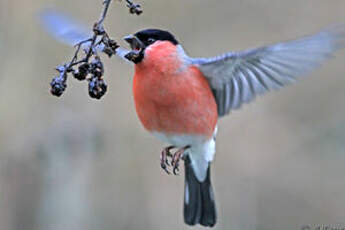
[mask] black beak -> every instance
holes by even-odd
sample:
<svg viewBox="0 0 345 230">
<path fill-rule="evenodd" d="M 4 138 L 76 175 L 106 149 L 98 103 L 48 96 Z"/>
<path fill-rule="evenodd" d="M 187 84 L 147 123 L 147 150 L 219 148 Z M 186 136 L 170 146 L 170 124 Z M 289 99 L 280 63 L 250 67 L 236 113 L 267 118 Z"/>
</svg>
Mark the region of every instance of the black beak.
<svg viewBox="0 0 345 230">
<path fill-rule="evenodd" d="M 123 38 L 129 44 L 132 49 L 129 53 L 125 55 L 125 58 L 132 62 L 136 64 L 140 62 L 143 58 L 144 55 L 143 54 L 144 50 L 146 47 L 144 43 L 140 41 L 137 37 L 132 35 L 128 35 Z"/>
<path fill-rule="evenodd" d="M 141 50 L 145 48 L 146 47 L 143 42 L 140 41 L 137 37 L 132 35 L 128 35 L 123 38 L 128 44 L 129 42 L 130 47 L 134 50 Z"/>
</svg>

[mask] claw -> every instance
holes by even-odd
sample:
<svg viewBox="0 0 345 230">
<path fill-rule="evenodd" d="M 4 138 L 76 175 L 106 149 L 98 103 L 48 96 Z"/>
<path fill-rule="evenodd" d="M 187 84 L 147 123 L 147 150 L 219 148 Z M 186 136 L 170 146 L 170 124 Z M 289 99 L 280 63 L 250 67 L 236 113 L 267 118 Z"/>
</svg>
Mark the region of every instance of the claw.
<svg viewBox="0 0 345 230">
<path fill-rule="evenodd" d="M 179 166 L 180 165 L 176 164 L 173 169 L 173 173 L 174 175 L 178 175 L 179 170 Z"/>
<path fill-rule="evenodd" d="M 162 163 L 161 162 L 161 167 L 169 176 L 170 174 L 170 173 L 167 168 L 166 164 Z"/>
<path fill-rule="evenodd" d="M 161 153 L 161 168 L 168 174 L 170 174 L 169 169 L 168 171 L 167 166 L 170 166 L 168 159 L 168 157 L 172 157 L 172 154 L 170 152 L 171 149 L 175 147 L 174 146 L 170 146 L 168 147 L 163 149 L 163 151 Z"/>
</svg>

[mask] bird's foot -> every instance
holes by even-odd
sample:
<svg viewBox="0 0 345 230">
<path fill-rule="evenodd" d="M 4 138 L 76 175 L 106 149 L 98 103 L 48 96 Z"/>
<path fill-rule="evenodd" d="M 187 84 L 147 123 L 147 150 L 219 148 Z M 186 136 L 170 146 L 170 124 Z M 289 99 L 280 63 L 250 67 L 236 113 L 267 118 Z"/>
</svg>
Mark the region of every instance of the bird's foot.
<svg viewBox="0 0 345 230">
<path fill-rule="evenodd" d="M 171 146 L 164 148 L 161 154 L 161 168 L 168 174 L 170 174 L 170 171 L 168 170 L 168 166 L 171 166 L 174 175 L 177 175 L 179 170 L 179 163 L 180 159 L 183 159 L 184 154 L 186 150 L 190 148 L 190 146 L 189 145 L 179 149 L 173 154 L 171 152 L 172 149 L 176 147 L 175 146 Z M 170 165 L 168 158 L 170 157 L 171 158 Z"/>
<path fill-rule="evenodd" d="M 189 144 L 188 146 L 186 146 L 177 150 L 172 157 L 171 161 L 171 165 L 173 168 L 173 174 L 176 175 L 178 174 L 179 170 L 179 162 L 182 158 L 183 159 L 184 154 L 186 150 L 190 148 Z"/>
<path fill-rule="evenodd" d="M 167 174 L 171 174 L 170 173 L 168 170 L 168 166 L 170 166 L 168 159 L 168 157 L 173 157 L 172 152 L 171 154 L 170 150 L 176 147 L 174 146 L 169 146 L 165 148 L 164 148 L 161 153 L 161 159 L 160 157 L 161 163 L 161 167 Z"/>
</svg>

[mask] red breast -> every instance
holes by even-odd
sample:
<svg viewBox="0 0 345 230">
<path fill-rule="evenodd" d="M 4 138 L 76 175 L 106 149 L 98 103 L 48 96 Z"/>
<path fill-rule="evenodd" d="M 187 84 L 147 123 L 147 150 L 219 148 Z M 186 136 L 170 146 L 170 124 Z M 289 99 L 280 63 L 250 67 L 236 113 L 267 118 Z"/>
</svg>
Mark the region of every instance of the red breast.
<svg viewBox="0 0 345 230">
<path fill-rule="evenodd" d="M 136 109 L 139 118 L 146 129 L 150 131 L 162 132 L 168 135 L 184 135 L 188 134 L 195 135 L 212 136 L 218 119 L 217 106 L 212 92 L 206 79 L 196 66 L 186 65 L 177 47 L 169 41 L 157 41 L 146 49 L 144 59 L 135 66 L 135 73 L 133 83 L 133 91 Z"/>
</svg>

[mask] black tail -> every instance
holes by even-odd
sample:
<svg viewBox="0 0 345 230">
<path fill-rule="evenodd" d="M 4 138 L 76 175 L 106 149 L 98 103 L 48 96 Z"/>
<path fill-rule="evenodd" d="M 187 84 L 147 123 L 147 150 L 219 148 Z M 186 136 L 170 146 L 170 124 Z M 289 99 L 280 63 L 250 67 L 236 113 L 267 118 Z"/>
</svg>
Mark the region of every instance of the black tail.
<svg viewBox="0 0 345 230">
<path fill-rule="evenodd" d="M 214 195 L 210 179 L 210 167 L 208 168 L 206 178 L 203 182 L 199 182 L 196 177 L 192 167 L 191 162 L 188 156 L 185 159 L 185 185 L 184 208 L 184 220 L 186 224 L 191 225 L 200 224 L 209 227 L 213 227 L 216 223 L 216 211 L 215 204 Z"/>
</svg>

